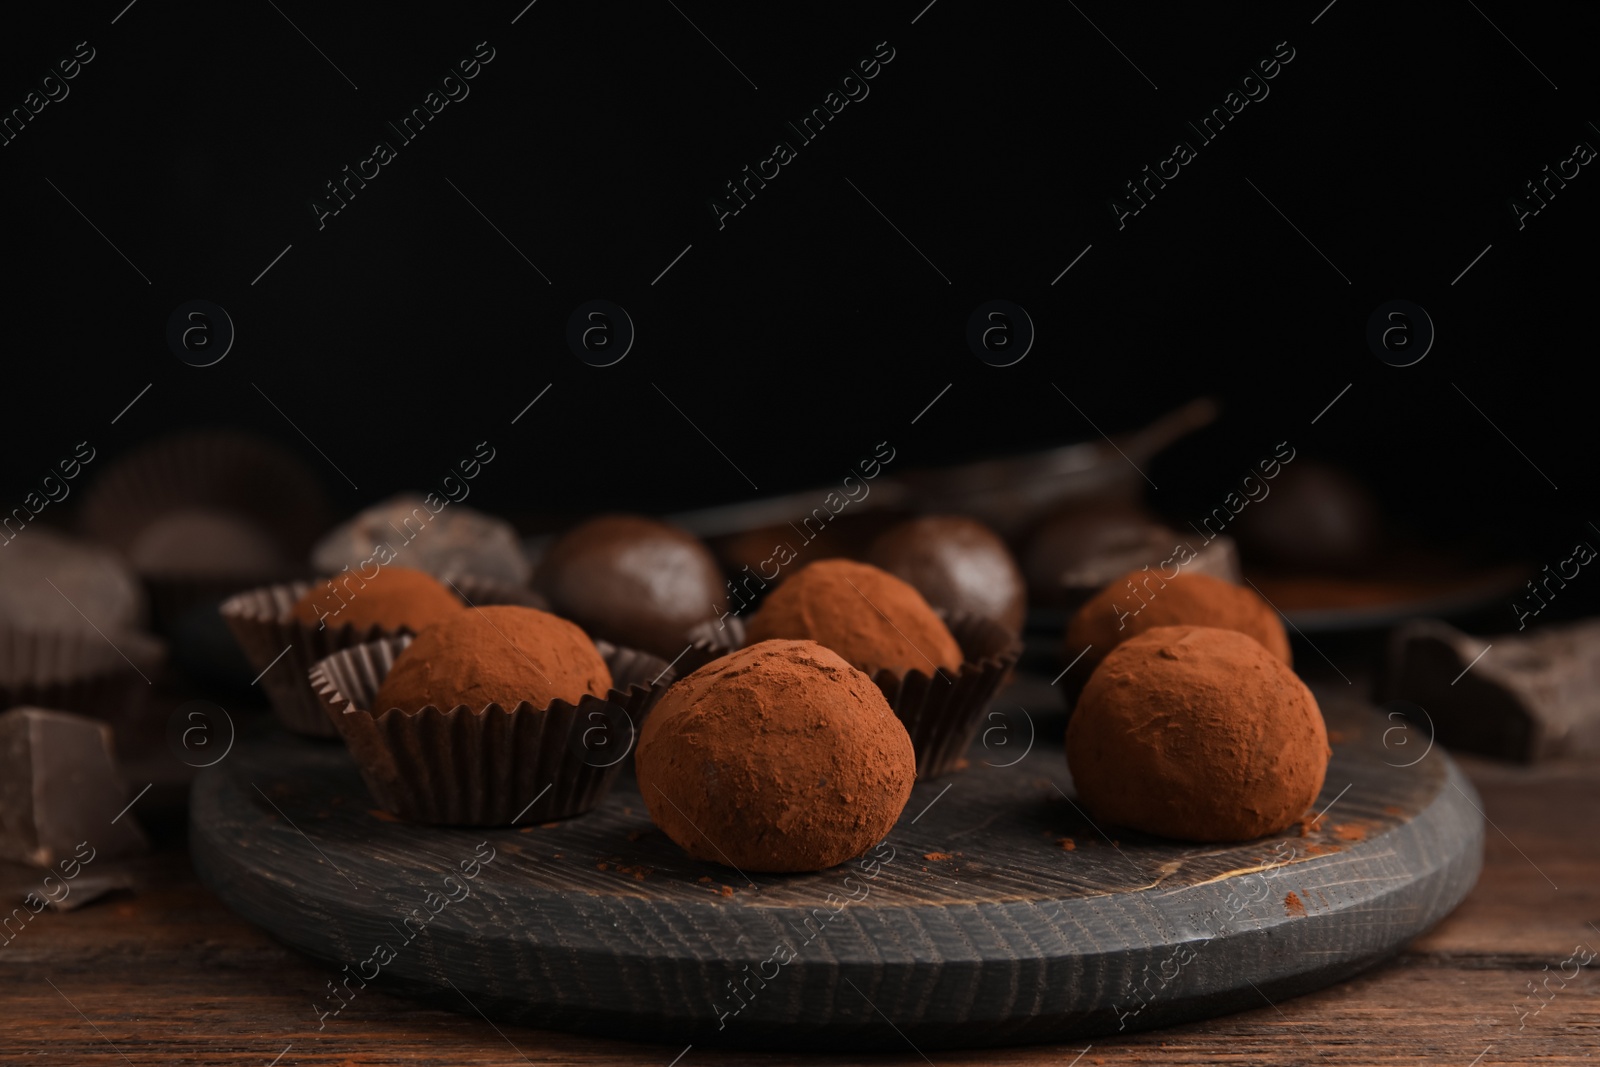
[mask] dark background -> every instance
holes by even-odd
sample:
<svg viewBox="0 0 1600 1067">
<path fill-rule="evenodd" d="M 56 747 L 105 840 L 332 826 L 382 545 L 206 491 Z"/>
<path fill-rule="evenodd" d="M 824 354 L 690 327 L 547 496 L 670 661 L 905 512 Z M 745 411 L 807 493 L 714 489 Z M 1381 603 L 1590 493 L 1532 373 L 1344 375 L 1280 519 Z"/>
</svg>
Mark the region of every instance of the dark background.
<svg viewBox="0 0 1600 1067">
<path fill-rule="evenodd" d="M 481 6 L 114 2 L 57 6 L 0 36 L 0 107 L 8 111 L 81 40 L 97 55 L 0 155 L 6 205 L 4 509 L 86 438 L 106 460 L 181 426 L 242 425 L 281 440 L 320 473 L 341 510 L 436 481 L 485 438 L 499 450 L 470 501 L 525 523 L 604 507 L 668 512 L 830 483 L 887 439 L 903 471 L 1125 432 L 1201 393 L 1220 399 L 1224 418 L 1155 463 L 1153 503 L 1170 515 L 1201 514 L 1279 440 L 1358 469 L 1398 518 L 1444 537 L 1478 536 L 1540 563 L 1568 557 L 1574 540 L 1593 537 L 1592 253 L 1600 180 L 1585 169 L 1520 232 L 1506 200 L 1583 140 L 1600 146 L 1592 51 L 1600 16 L 1594 5 L 1304 3 L 1259 5 L 978 5 L 969 0 L 770 8 L 692 0 L 604 5 L 542 0 Z M 706 203 L 882 40 L 896 55 L 852 104 L 721 231 Z M 1296 58 L 1120 232 L 1107 201 L 1282 40 Z M 1368 313 L 1395 297 L 1425 306 L 1439 332 L 1428 358 L 1406 369 L 1381 363 L 1363 340 Z M 171 310 L 196 297 L 223 305 L 238 328 L 234 350 L 215 367 L 186 366 L 164 342 Z M 988 367 L 964 343 L 968 313 L 996 296 L 1027 308 L 1039 337 L 1022 363 Z M 615 367 L 588 367 L 564 343 L 568 314 L 595 297 L 627 308 L 639 340 Z M 402 146 L 386 129 L 482 40 L 496 57 L 413 143 Z M 308 202 L 383 136 L 399 155 L 320 231 Z"/>
</svg>

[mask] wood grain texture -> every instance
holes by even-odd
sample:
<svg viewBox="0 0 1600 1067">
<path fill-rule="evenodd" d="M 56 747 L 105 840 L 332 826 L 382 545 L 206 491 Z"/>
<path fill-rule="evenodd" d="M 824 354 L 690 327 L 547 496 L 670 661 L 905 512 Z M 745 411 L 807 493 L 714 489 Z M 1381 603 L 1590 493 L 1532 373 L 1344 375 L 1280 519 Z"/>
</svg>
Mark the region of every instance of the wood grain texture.
<svg viewBox="0 0 1600 1067">
<path fill-rule="evenodd" d="M 138 897 L 110 898 L 74 913 L 44 913 L 0 953 L 0 1062 L 99 1066 L 263 1067 L 283 1052 L 279 1067 L 343 1067 L 390 1064 L 418 1067 L 501 1067 L 644 1064 L 665 1067 L 683 1052 L 678 1067 L 926 1064 L 914 1048 L 861 1057 L 734 1051 L 644 1044 L 512 1026 L 390 995 L 381 978 L 321 1030 L 310 1005 L 333 973 L 237 917 L 195 879 L 182 845 L 172 841 L 151 859 L 160 866 Z M 1592 1064 L 1600 1053 L 1600 983 L 1590 966 L 1520 1030 L 1515 1008 L 1525 1000 L 1525 982 L 1558 964 L 1580 940 L 1600 948 L 1589 921 L 1600 922 L 1600 850 L 1591 829 L 1600 821 L 1600 775 L 1591 761 L 1516 768 L 1470 757 L 1461 760 L 1493 825 L 1485 840 L 1485 866 L 1478 885 L 1456 911 L 1388 963 L 1329 988 L 1224 1017 L 1151 1032 L 1095 1039 L 1079 1066 L 1121 1064 L 1299 1063 L 1465 1067 L 1484 1051 L 1479 1067 L 1509 1064 Z M 1069 1065 L 1091 1042 L 928 1053 L 939 1067 Z"/>
<path fill-rule="evenodd" d="M 282 736 L 243 751 L 196 782 L 191 841 L 198 874 L 242 915 L 329 964 L 330 977 L 365 975 L 426 1002 L 501 1020 L 669 1042 L 834 1049 L 938 1048 L 1063 1040 L 1157 1026 L 1244 1009 L 1341 980 L 1397 949 L 1453 909 L 1477 877 L 1483 829 L 1472 788 L 1441 752 L 1411 767 L 1393 767 L 1382 741 L 1387 722 L 1356 706 L 1328 707 L 1336 751 L 1321 805 L 1337 802 L 1320 831 L 1234 846 L 1184 846 L 1130 834 L 1106 840 L 1073 805 L 1061 751 L 1041 741 L 1017 767 L 988 767 L 980 747 L 963 775 L 919 786 L 894 832 L 867 861 L 813 874 L 753 876 L 690 860 L 652 827 L 630 782 L 587 817 L 520 831 L 430 829 L 375 816 L 343 749 Z M 460 903 L 423 905 L 428 891 L 446 894 L 444 878 L 491 847 L 495 853 Z M 320 1011 L 334 1011 L 348 990 L 363 996 L 360 980 L 322 995 Z"/>
</svg>

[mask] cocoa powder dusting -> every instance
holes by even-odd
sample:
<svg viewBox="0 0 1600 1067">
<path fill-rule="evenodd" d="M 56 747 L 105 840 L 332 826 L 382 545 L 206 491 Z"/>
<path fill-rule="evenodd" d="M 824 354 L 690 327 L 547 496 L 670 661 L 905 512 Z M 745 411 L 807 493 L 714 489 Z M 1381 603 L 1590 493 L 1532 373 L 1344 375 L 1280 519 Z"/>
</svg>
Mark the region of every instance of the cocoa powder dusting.
<svg viewBox="0 0 1600 1067">
<path fill-rule="evenodd" d="M 1306 910 L 1301 900 L 1295 892 L 1291 891 L 1286 896 L 1284 901 L 1287 913 L 1291 916 L 1296 917 L 1302 917 L 1306 915 Z"/>
</svg>

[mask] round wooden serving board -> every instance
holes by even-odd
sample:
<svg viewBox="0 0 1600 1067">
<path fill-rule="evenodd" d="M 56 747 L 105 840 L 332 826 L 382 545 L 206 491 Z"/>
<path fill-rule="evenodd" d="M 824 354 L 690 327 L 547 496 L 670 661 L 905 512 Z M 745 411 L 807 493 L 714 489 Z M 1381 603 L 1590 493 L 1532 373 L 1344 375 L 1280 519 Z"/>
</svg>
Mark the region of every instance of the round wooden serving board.
<svg viewBox="0 0 1600 1067">
<path fill-rule="evenodd" d="M 279 735 L 245 745 L 196 780 L 192 805 L 192 852 L 199 875 L 230 907 L 290 945 L 328 962 L 328 977 L 358 1012 L 363 977 L 377 990 L 415 994 L 433 1005 L 518 1023 L 659 1042 L 838 1050 L 933 1048 L 1055 1041 L 1164 1025 L 1260 1006 L 1338 981 L 1394 952 L 1452 910 L 1473 885 L 1481 864 L 1483 821 L 1472 787 L 1443 752 L 1414 737 L 1400 745 L 1402 726 L 1330 695 L 1324 704 L 1335 751 L 1319 806 L 1333 805 L 1318 828 L 1233 846 L 1180 845 L 1090 823 L 1078 809 L 1058 744 L 974 746 L 968 769 L 918 786 L 893 833 L 862 860 L 811 875 L 752 875 L 689 859 L 652 825 L 629 775 L 596 812 L 564 822 L 518 830 L 418 827 L 377 811 L 342 746 Z M 341 1004 L 327 988 L 310 992 L 330 1018 Z"/>
</svg>

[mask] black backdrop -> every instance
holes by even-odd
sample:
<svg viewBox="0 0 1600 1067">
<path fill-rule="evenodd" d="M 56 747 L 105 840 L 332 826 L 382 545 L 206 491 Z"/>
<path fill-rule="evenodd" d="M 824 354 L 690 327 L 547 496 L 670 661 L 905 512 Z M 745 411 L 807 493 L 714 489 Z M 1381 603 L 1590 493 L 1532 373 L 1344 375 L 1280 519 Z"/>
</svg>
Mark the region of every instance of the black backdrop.
<svg viewBox="0 0 1600 1067">
<path fill-rule="evenodd" d="M 1600 11 L 1590 5 L 1303 3 L 986 5 L 963 1 L 763 7 L 703 1 L 336 5 L 111 0 L 58 6 L 0 35 L 0 108 L 17 107 L 84 40 L 95 56 L 0 152 L 5 204 L 5 508 L 84 438 L 109 457 L 179 426 L 238 424 L 280 439 L 320 472 L 338 503 L 351 506 L 437 479 L 485 438 L 498 450 L 471 503 L 522 517 L 606 507 L 669 511 L 824 484 L 886 439 L 904 470 L 1126 431 L 1202 392 L 1223 402 L 1224 420 L 1155 464 L 1156 504 L 1197 513 L 1278 441 L 1349 463 L 1374 483 L 1395 513 L 1439 529 L 1497 533 L 1546 562 L 1593 530 L 1592 250 L 1600 182 L 1587 165 L 1520 228 L 1507 200 L 1583 141 L 1600 146 L 1593 55 Z M 965 343 L 968 314 L 993 297 L 1021 304 L 1038 330 L 1031 352 L 1009 368 L 985 365 Z M 172 309 L 193 298 L 221 304 L 238 330 L 227 358 L 203 369 L 180 362 L 164 339 Z M 1420 364 L 1390 367 L 1364 341 L 1368 314 L 1396 297 L 1426 307 L 1438 339 Z M 586 366 L 564 340 L 569 314 L 592 298 L 626 307 L 638 338 L 620 364 Z M 1275 48 L 1294 57 L 1209 145 L 1184 131 Z M 482 42 L 494 57 L 409 145 L 387 130 Z M 1198 154 L 1121 229 L 1108 201 L 1184 135 Z M 859 60 L 892 48 L 893 56 L 809 145 L 788 131 Z M 721 228 L 708 202 L 782 137 L 797 156 Z M 321 229 L 309 203 L 384 138 L 398 151 Z"/>
</svg>

